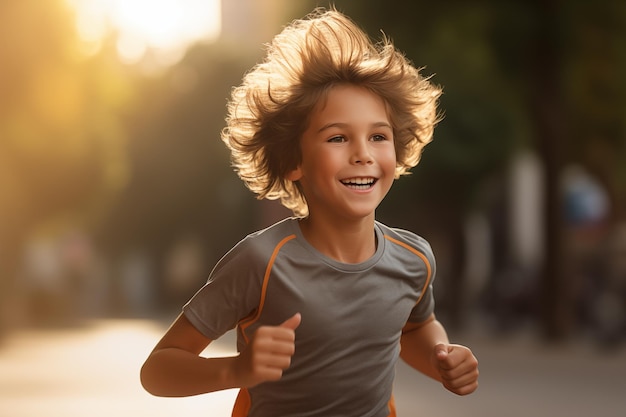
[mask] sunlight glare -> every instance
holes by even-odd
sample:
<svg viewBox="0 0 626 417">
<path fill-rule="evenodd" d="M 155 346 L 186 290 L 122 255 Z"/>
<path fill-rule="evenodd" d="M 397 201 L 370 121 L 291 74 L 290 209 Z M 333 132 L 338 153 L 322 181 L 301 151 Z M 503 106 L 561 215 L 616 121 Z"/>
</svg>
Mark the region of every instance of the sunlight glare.
<svg viewBox="0 0 626 417">
<path fill-rule="evenodd" d="M 120 59 L 127 64 L 137 64 L 151 51 L 159 65 L 172 65 L 180 59 L 188 46 L 197 41 L 214 41 L 219 36 L 221 29 L 221 0 L 67 0 L 76 12 L 77 31 L 83 43 L 83 54 L 92 55 L 99 51 L 105 38 L 113 32 L 117 35 L 117 49 Z"/>
</svg>

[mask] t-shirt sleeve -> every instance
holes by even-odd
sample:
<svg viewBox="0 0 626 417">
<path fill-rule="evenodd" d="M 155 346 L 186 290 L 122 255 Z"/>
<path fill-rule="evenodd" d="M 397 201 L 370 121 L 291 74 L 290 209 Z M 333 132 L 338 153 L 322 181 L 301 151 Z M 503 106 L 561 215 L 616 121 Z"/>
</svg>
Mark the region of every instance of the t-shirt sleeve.
<svg viewBox="0 0 626 417">
<path fill-rule="evenodd" d="M 262 276 L 262 254 L 255 250 L 248 240 L 244 239 L 226 254 L 216 265 L 211 273 L 207 282 L 183 307 L 183 312 L 187 319 L 204 335 L 214 341 L 228 331 L 236 327 L 237 323 L 254 312 L 258 306 L 261 292 Z"/>
<path fill-rule="evenodd" d="M 435 304 L 434 300 L 432 284 L 429 284 L 426 288 L 422 297 L 412 310 L 409 317 L 409 321 L 418 323 L 426 320 L 434 311 Z"/>
<path fill-rule="evenodd" d="M 433 283 L 436 273 L 436 264 L 434 254 L 428 241 L 421 237 L 410 232 L 405 232 L 405 237 L 414 248 L 421 254 L 420 259 L 423 269 L 420 268 L 420 272 L 416 278 L 416 283 L 419 287 L 419 298 L 416 304 L 410 314 L 408 321 L 417 323 L 425 321 L 434 312 L 435 306 L 435 302 L 433 288 Z"/>
</svg>

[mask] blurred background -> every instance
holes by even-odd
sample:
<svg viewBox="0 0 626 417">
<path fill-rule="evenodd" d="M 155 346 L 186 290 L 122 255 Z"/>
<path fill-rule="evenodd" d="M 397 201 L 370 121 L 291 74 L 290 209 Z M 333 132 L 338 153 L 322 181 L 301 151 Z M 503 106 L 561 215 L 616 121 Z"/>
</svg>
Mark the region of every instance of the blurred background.
<svg viewBox="0 0 626 417">
<path fill-rule="evenodd" d="M 194 402 L 165 403 L 147 396 L 138 385 L 138 368 L 183 304 L 205 281 L 214 263 L 243 236 L 290 214 L 276 203 L 257 201 L 231 170 L 227 151 L 219 138 L 230 90 L 263 55 L 265 45 L 285 24 L 328 2 L 300 0 L 0 0 L 0 416 L 29 416 L 58 408 L 60 416 L 83 415 L 80 390 L 95 372 L 78 373 L 66 388 L 54 376 L 93 362 L 77 353 L 98 351 L 100 365 L 121 371 L 101 378 L 109 384 L 99 391 L 104 399 L 119 395 L 121 387 L 129 387 L 123 403 L 136 399 L 134 414 L 150 407 L 151 415 L 179 415 L 181 404 L 196 411 Z M 470 415 L 486 416 L 490 395 L 516 400 L 502 395 L 500 381 L 517 381 L 516 391 L 538 388 L 537 380 L 554 387 L 564 382 L 584 384 L 571 389 L 587 390 L 592 376 L 604 381 L 604 403 L 624 407 L 626 315 L 626 2 L 615 0 L 535 0 L 465 1 L 335 0 L 336 7 L 353 18 L 376 39 L 383 32 L 444 91 L 440 106 L 444 116 L 413 175 L 398 180 L 376 215 L 382 222 L 414 231 L 430 241 L 438 261 L 436 291 L 438 316 L 455 338 L 476 343 L 484 356 L 486 385 L 470 404 L 441 393 L 441 401 Z M 572 393 L 546 401 L 533 415 L 559 415 L 567 402 L 571 415 L 585 410 Z M 399 404 L 413 416 L 411 387 L 423 382 L 412 375 L 398 384 Z M 501 363 L 514 361 L 516 375 L 502 371 Z M 556 362 L 561 379 L 545 379 Z M 121 412 L 109 403 L 101 415 Z M 128 354 L 135 360 L 115 362 Z M 210 400 L 197 409 L 211 409 Z M 528 370 L 543 370 L 542 378 Z"/>
</svg>

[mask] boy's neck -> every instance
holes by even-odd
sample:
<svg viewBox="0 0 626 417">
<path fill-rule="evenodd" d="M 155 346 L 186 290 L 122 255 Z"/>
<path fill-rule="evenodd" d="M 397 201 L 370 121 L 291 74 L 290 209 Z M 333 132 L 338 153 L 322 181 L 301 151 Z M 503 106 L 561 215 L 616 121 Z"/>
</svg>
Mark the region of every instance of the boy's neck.
<svg viewBox="0 0 626 417">
<path fill-rule="evenodd" d="M 344 263 L 358 263 L 363 262 L 372 257 L 376 251 L 376 242 L 374 226 L 374 214 L 365 218 L 350 222 L 344 220 L 331 221 L 313 216 L 300 220 L 300 228 L 305 239 L 314 247 L 323 254 L 337 261 Z"/>
</svg>

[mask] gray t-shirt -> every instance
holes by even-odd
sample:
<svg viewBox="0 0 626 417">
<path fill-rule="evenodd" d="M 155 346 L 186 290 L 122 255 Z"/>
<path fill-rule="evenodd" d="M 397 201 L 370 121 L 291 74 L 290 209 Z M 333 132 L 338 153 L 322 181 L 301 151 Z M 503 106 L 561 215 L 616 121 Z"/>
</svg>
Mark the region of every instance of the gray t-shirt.
<svg viewBox="0 0 626 417">
<path fill-rule="evenodd" d="M 299 311 L 303 319 L 296 331 L 296 348 L 290 368 L 285 371 L 281 380 L 259 384 L 246 392 L 250 417 L 323 416 L 388 417 L 401 331 L 407 321 L 422 322 L 434 311 L 432 284 L 435 271 L 434 256 L 428 243 L 422 238 L 408 231 L 390 228 L 376 221 L 377 250 L 371 258 L 359 264 L 340 263 L 320 253 L 303 238 L 297 219 L 289 218 L 243 239 L 217 263 L 207 282 L 183 308 L 184 314 L 199 331 L 213 340 L 237 326 L 238 350 L 242 351 L 257 328 L 263 325 L 278 325 Z"/>
</svg>

